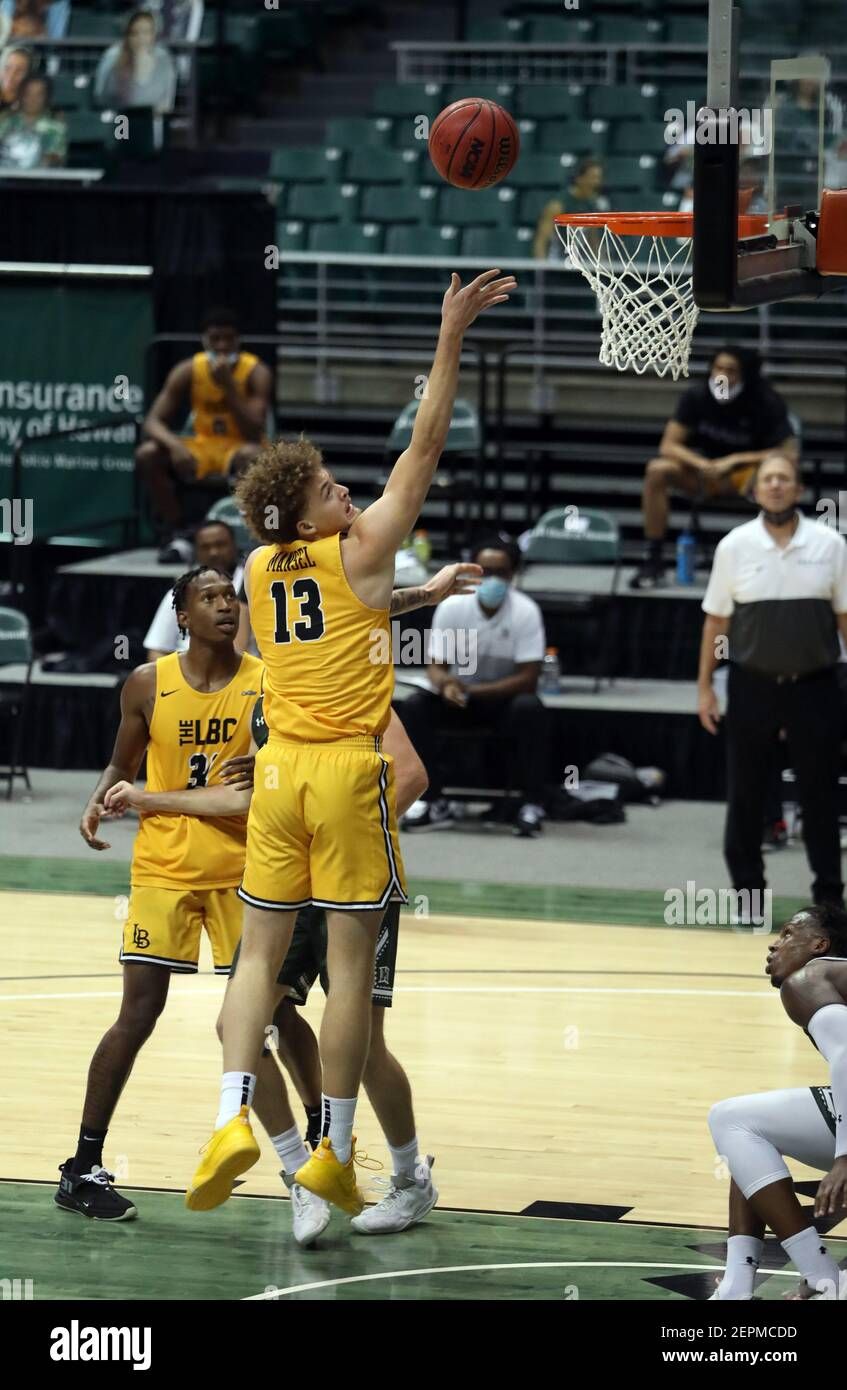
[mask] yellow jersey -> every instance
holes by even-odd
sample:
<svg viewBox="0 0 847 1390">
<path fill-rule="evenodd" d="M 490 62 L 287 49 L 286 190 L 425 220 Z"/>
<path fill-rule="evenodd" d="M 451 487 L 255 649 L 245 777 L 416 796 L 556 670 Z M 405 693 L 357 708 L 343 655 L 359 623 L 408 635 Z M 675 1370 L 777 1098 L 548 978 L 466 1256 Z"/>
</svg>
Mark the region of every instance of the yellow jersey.
<svg viewBox="0 0 847 1390">
<path fill-rule="evenodd" d="M 247 577 L 247 590 L 252 626 L 264 665 L 264 714 L 271 736 L 298 743 L 327 743 L 350 737 L 382 734 L 389 721 L 394 681 L 388 609 L 370 609 L 354 594 L 343 569 L 340 534 L 314 541 L 260 547 L 254 552 Z"/>
<path fill-rule="evenodd" d="M 199 438 L 211 436 L 216 438 L 243 441 L 244 436 L 228 404 L 223 390 L 211 375 L 211 364 L 206 352 L 199 352 L 192 358 L 192 368 L 190 401 L 193 420 L 193 432 Z M 231 370 L 236 385 L 242 392 L 246 392 L 246 382 L 259 360 L 254 354 L 242 352 Z"/>
<path fill-rule="evenodd" d="M 147 752 L 147 790 L 156 793 L 220 784 L 220 765 L 229 758 L 250 754 L 252 710 L 262 689 L 262 663 L 246 653 L 233 679 L 223 688 L 210 694 L 194 690 L 184 678 L 177 652 L 156 661 L 156 695 Z M 217 818 L 151 814 L 142 816 L 133 854 L 131 884 L 175 889 L 189 887 L 209 889 L 237 886 L 241 882 L 246 848 L 247 815 Z"/>
</svg>

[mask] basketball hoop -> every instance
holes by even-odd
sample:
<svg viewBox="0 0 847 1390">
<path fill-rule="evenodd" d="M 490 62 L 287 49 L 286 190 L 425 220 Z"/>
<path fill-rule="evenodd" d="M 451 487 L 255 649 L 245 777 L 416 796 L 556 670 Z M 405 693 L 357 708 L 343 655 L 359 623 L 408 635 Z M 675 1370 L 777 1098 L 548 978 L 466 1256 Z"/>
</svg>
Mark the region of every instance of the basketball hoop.
<svg viewBox="0 0 847 1390">
<path fill-rule="evenodd" d="M 621 371 L 631 368 L 640 375 L 651 367 L 658 376 L 687 377 L 692 338 L 699 312 L 693 297 L 691 271 L 694 213 L 621 213 L 559 214 L 555 219 L 557 232 L 573 265 L 579 269 L 595 293 L 602 320 L 600 361 Z M 767 217 L 760 213 L 739 216 L 739 236 L 752 235 L 766 229 Z"/>
</svg>

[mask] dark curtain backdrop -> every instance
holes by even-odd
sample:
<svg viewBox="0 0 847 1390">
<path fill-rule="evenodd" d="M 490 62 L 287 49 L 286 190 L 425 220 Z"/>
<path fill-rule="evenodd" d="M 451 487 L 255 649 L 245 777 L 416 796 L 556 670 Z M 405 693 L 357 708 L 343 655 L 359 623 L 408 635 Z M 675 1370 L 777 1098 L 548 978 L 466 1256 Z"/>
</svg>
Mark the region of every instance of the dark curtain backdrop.
<svg viewBox="0 0 847 1390">
<path fill-rule="evenodd" d="M 265 198 L 257 194 L 201 192 L 111 187 L 80 189 L 29 188 L 18 186 L 3 193 L 0 217 L 0 260 L 153 265 L 154 323 L 157 332 L 196 332 L 203 309 L 214 303 L 230 304 L 240 312 L 245 332 L 272 333 L 276 328 L 275 272 L 265 269 L 265 247 L 274 242 L 275 213 Z"/>
</svg>

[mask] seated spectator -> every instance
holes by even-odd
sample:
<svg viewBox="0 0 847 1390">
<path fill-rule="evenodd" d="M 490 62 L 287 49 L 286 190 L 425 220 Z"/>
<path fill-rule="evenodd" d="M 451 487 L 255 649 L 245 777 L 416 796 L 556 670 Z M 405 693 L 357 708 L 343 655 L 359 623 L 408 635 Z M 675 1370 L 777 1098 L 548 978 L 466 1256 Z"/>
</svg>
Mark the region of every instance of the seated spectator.
<svg viewBox="0 0 847 1390">
<path fill-rule="evenodd" d="M 94 81 L 95 98 L 100 103 L 121 110 L 134 107 L 149 107 L 159 114 L 173 110 L 176 84 L 176 69 L 168 49 L 156 42 L 155 18 L 148 10 L 135 13 L 128 22 L 123 40 L 107 49 L 98 65 Z"/>
<path fill-rule="evenodd" d="M 229 525 L 222 521 L 204 521 L 198 526 L 194 534 L 193 555 L 185 554 L 185 564 L 224 568 L 231 576 L 236 593 L 240 593 L 244 566 L 238 551 L 234 534 Z M 144 640 L 147 661 L 154 661 L 163 655 L 187 649 L 188 638 L 180 633 L 173 604 L 173 588 L 169 587 L 163 597 Z M 242 600 L 242 619 L 235 645 L 243 651 L 242 632 L 248 632 L 246 601 Z"/>
<path fill-rule="evenodd" d="M 8 20 L 8 36 L 13 39 L 60 39 L 66 34 L 70 12 L 70 0 L 0 0 L 0 26 Z"/>
<path fill-rule="evenodd" d="M 403 819 L 403 828 L 413 830 L 450 821 L 450 804 L 443 798 L 438 763 L 439 734 L 446 729 L 483 729 L 496 731 L 506 757 L 511 759 L 511 785 L 523 789 L 524 800 L 516 816 L 515 834 L 533 837 L 543 828 L 545 779 L 549 776 L 550 754 L 547 715 L 535 691 L 545 652 L 545 635 L 542 614 L 535 601 L 512 586 L 520 558 L 517 547 L 496 537 L 478 546 L 472 558 L 485 572 L 476 593 L 449 597 L 437 606 L 432 622 L 430 679 L 431 691 L 421 690 L 402 703 L 402 721 L 426 769 L 429 781 L 427 799 L 416 802 Z M 450 652 L 468 660 L 451 664 L 435 659 Z"/>
<path fill-rule="evenodd" d="M 610 201 L 602 194 L 603 166 L 601 160 L 593 156 L 589 156 L 579 161 L 573 178 L 561 200 L 553 200 L 546 205 L 539 218 L 533 245 L 533 257 L 538 260 L 549 258 L 558 259 L 561 245 L 555 230 L 554 217 L 566 213 L 600 212 L 608 210 Z"/>
<path fill-rule="evenodd" d="M 135 452 L 136 466 L 149 495 L 163 555 L 167 555 L 170 544 L 182 525 L 182 510 L 176 482 L 200 481 L 211 476 L 233 482 L 260 450 L 271 402 L 272 376 L 268 367 L 252 354 L 241 351 L 237 319 L 229 309 L 211 309 L 203 319 L 203 350 L 175 365 L 145 419 L 144 430 L 147 437 Z M 168 426 L 186 406 L 192 413 L 193 434 L 180 438 Z"/>
<path fill-rule="evenodd" d="M 29 51 L 21 47 L 13 46 L 5 49 L 0 56 L 0 111 L 17 108 L 21 86 L 24 81 L 33 71 L 33 58 Z"/>
<path fill-rule="evenodd" d="M 799 458 L 798 441 L 793 437 L 786 404 L 777 391 L 761 378 L 761 361 L 755 350 L 730 346 L 720 349 L 711 360 L 707 381 L 691 384 L 680 397 L 673 418 L 666 424 L 657 455 L 647 465 L 642 500 L 647 557 L 631 579 L 631 588 L 660 587 L 665 578 L 663 548 L 669 512 L 669 494 L 674 491 L 702 500 L 749 495 L 758 463 L 775 451 L 795 461 Z"/>
<path fill-rule="evenodd" d="M 67 131 L 64 121 L 50 112 L 49 105 L 50 87 L 46 77 L 35 74 L 27 77 L 21 86 L 18 110 L 0 112 L 0 168 L 32 169 L 64 166 L 67 155 Z"/>
</svg>

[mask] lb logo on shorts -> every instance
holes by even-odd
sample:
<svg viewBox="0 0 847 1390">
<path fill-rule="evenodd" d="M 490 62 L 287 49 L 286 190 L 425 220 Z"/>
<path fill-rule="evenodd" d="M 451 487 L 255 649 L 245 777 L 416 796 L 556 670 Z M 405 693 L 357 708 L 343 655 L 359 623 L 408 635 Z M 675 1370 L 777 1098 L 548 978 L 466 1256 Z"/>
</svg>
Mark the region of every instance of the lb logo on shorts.
<svg viewBox="0 0 847 1390">
<path fill-rule="evenodd" d="M 150 937 L 149 932 L 145 929 L 140 928 L 136 922 L 133 929 L 133 944 L 136 948 L 143 949 L 150 947 Z"/>
</svg>

